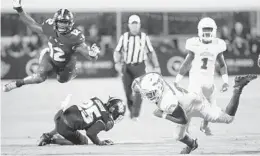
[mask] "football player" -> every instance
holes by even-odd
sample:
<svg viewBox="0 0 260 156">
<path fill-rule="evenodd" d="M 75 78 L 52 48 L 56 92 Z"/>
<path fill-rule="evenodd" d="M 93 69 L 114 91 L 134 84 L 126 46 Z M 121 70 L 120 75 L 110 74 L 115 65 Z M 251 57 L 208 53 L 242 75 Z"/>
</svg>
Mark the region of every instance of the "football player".
<svg viewBox="0 0 260 156">
<path fill-rule="evenodd" d="M 38 146 L 43 146 L 49 144 L 71 145 L 75 144 L 76 145 L 83 145 L 88 144 L 87 136 L 94 144 L 99 145 L 111 145 L 114 143 L 110 140 L 100 140 L 98 136 L 99 132 L 104 131 L 108 131 L 113 128 L 114 124 L 119 122 L 124 116 L 126 110 L 126 106 L 124 104 L 121 99 L 113 97 L 109 97 L 108 102 L 104 103 L 97 97 L 92 98 L 88 101 L 78 105 L 70 105 L 68 104 L 70 100 L 70 95 L 65 100 L 61 109 L 56 114 L 54 118 L 55 125 L 55 129 L 48 133 L 44 133 L 41 137 Z M 87 137 L 79 132 L 78 130 L 85 130 Z"/>
<path fill-rule="evenodd" d="M 185 47 L 188 52 L 187 56 L 180 69 L 175 81 L 177 83 L 179 83 L 185 74 L 189 71 L 189 86 L 188 90 L 194 92 L 199 93 L 203 95 L 208 99 L 210 104 L 216 104 L 215 92 L 216 88 L 214 84 L 214 76 L 216 60 L 219 64 L 220 68 L 220 72 L 222 76 L 223 82 L 224 82 L 222 86 L 221 92 L 227 91 L 229 86 L 228 83 L 228 76 L 227 67 L 224 58 L 223 54 L 226 50 L 226 45 L 225 41 L 216 37 L 217 30 L 217 26 L 214 20 L 208 17 L 205 17 L 199 21 L 198 26 L 198 37 L 194 37 L 190 38 L 186 41 L 186 45 Z M 212 135 L 211 131 L 208 125 L 208 121 L 204 120 L 199 129 L 207 135 Z"/>
<path fill-rule="evenodd" d="M 85 38 L 81 31 L 75 28 L 74 27 L 74 18 L 72 12 L 66 9 L 60 9 L 55 13 L 53 18 L 47 19 L 43 24 L 39 24 L 26 13 L 23 9 L 21 5 L 21 0 L 13 0 L 13 8 L 17 11 L 19 15 L 21 20 L 33 31 L 37 33 L 42 34 L 48 37 L 48 48 L 44 49 L 41 53 L 39 60 L 39 67 L 36 73 L 23 79 L 17 80 L 9 83 L 4 86 L 3 91 L 7 92 L 24 85 L 41 83 L 45 81 L 47 77 L 55 73 L 57 74 L 57 78 L 60 83 L 64 83 L 76 77 L 76 52 L 80 52 L 85 56 L 92 60 L 96 60 L 100 51 L 98 47 L 95 44 L 90 47 L 85 43 Z"/>
<path fill-rule="evenodd" d="M 255 75 L 237 76 L 235 79 L 235 83 L 234 87 L 233 94 L 229 103 L 226 107 L 225 111 L 221 110 L 221 108 L 216 105 L 210 104 L 208 100 L 203 96 L 194 92 L 189 92 L 183 88 L 181 88 L 176 82 L 172 87 L 157 73 L 149 73 L 145 75 L 136 79 L 133 83 L 132 88 L 136 93 L 140 93 L 142 97 L 149 100 L 153 103 L 157 105 L 158 109 L 154 111 L 154 115 L 160 118 L 164 118 L 178 124 L 177 125 L 176 134 L 175 138 L 179 141 L 187 145 L 181 152 L 181 154 L 188 154 L 194 150 L 198 147 L 197 139 L 192 139 L 186 131 L 189 122 L 192 117 L 200 117 L 207 121 L 212 122 L 221 123 L 225 123 L 229 124 L 233 121 L 239 104 L 239 99 L 243 89 L 250 81 L 258 77 Z"/>
</svg>

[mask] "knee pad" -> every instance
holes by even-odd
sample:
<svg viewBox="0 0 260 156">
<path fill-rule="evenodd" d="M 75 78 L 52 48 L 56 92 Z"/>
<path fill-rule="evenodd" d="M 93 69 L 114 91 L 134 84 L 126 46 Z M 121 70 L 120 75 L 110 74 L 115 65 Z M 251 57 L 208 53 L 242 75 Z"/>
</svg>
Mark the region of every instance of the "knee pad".
<svg viewBox="0 0 260 156">
<path fill-rule="evenodd" d="M 41 83 L 45 81 L 47 79 L 47 75 L 42 73 L 39 73 L 31 75 L 35 78 L 35 82 L 37 83 Z"/>
<path fill-rule="evenodd" d="M 73 71 L 65 71 L 59 74 L 57 77 L 58 82 L 63 83 L 65 83 L 73 79 L 77 76 L 76 70 L 71 70 Z"/>
<path fill-rule="evenodd" d="M 80 143 L 78 144 L 83 145 L 87 145 L 88 144 L 88 140 L 86 136 L 82 135 L 79 131 L 78 133 L 80 133 L 79 137 Z"/>
<path fill-rule="evenodd" d="M 60 77 L 59 75 L 57 78 L 57 79 L 59 83 L 65 83 L 69 81 L 69 79 L 65 79 Z"/>
</svg>

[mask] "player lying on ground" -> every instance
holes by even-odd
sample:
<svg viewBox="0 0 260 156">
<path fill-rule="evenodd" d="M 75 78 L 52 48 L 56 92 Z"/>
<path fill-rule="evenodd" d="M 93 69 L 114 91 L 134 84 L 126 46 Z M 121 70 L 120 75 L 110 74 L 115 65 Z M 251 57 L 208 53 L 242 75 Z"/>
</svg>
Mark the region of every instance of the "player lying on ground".
<svg viewBox="0 0 260 156">
<path fill-rule="evenodd" d="M 198 25 L 198 37 L 194 37 L 190 38 L 186 41 L 186 45 L 185 47 L 188 52 L 188 54 L 185 59 L 175 80 L 176 83 L 179 83 L 185 74 L 189 71 L 189 84 L 188 91 L 195 92 L 204 96 L 208 99 L 210 104 L 216 104 L 216 98 L 215 96 L 216 88 L 214 81 L 215 68 L 216 60 L 219 64 L 220 68 L 220 72 L 222 76 L 224 82 L 222 86 L 221 92 L 227 91 L 229 86 L 228 83 L 228 76 L 227 67 L 224 58 L 223 54 L 226 50 L 226 45 L 225 41 L 216 37 L 217 30 L 217 26 L 214 20 L 208 17 L 204 17 L 206 18 L 201 19 Z M 201 125 L 200 130 L 204 132 L 207 135 L 212 135 L 211 131 L 206 120 L 204 120 Z"/>
<path fill-rule="evenodd" d="M 158 117 L 167 119 L 177 124 L 176 134 L 175 138 L 179 141 L 187 145 L 187 147 L 182 150 L 180 154 L 188 154 L 194 150 L 198 147 L 197 139 L 192 139 L 186 131 L 189 122 L 192 117 L 199 117 L 205 119 L 206 121 L 218 123 L 225 123 L 229 124 L 233 121 L 239 104 L 239 99 L 243 89 L 248 83 L 258 77 L 255 75 L 237 76 L 235 79 L 235 83 L 234 87 L 233 94 L 229 103 L 226 107 L 225 111 L 221 110 L 221 108 L 216 105 L 211 105 L 207 99 L 199 94 L 190 92 L 180 87 L 175 83 L 174 86 L 170 86 L 158 73 L 149 73 L 145 75 L 136 79 L 135 80 L 132 86 L 134 91 L 141 94 L 143 98 L 146 98 L 157 105 L 158 109 L 154 111 L 154 115 Z"/>
<path fill-rule="evenodd" d="M 57 78 L 60 83 L 64 83 L 76 77 L 76 52 L 79 52 L 85 56 L 92 60 L 96 60 L 100 51 L 98 47 L 94 44 L 91 48 L 85 42 L 85 37 L 80 30 L 74 28 L 74 19 L 73 15 L 69 10 L 65 9 L 60 9 L 55 13 L 53 18 L 47 19 L 42 25 L 38 23 L 34 20 L 25 12 L 20 4 L 21 0 L 14 0 L 13 5 L 14 9 L 19 13 L 20 18 L 32 31 L 45 35 L 48 39 L 48 46 L 50 47 L 44 49 L 41 53 L 39 60 L 39 65 L 38 69 L 36 73 L 23 79 L 14 81 L 9 83 L 4 86 L 3 91 L 7 92 L 24 85 L 41 83 L 45 81 L 47 77 L 55 73 L 57 74 Z"/>
<path fill-rule="evenodd" d="M 122 120 L 126 110 L 126 106 L 123 103 L 121 99 L 110 97 L 106 103 L 103 103 L 99 98 L 95 97 L 84 103 L 77 105 L 68 105 L 70 97 L 67 97 L 64 103 L 65 103 L 61 110 L 57 112 L 54 118 L 55 125 L 55 129 L 48 133 L 44 133 L 41 137 L 38 146 L 43 146 L 49 144 L 71 145 L 75 144 L 76 145 L 81 145 L 88 144 L 87 136 L 94 144 L 99 145 L 111 145 L 114 143 L 110 140 L 105 140 L 101 141 L 97 135 L 102 131 L 108 131 L 113 128 L 114 124 Z M 78 130 L 85 130 L 87 137 L 80 133 Z M 60 135 L 64 138 L 59 137 Z"/>
</svg>

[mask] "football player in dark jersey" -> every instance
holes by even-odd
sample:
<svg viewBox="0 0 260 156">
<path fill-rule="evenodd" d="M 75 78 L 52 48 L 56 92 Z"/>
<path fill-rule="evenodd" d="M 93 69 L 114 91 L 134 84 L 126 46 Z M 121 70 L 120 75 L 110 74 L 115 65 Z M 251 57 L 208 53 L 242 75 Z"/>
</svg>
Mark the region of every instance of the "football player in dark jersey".
<svg viewBox="0 0 260 156">
<path fill-rule="evenodd" d="M 99 145 L 111 145 L 114 143 L 110 140 L 100 140 L 98 136 L 97 136 L 99 132 L 104 131 L 108 131 L 113 128 L 114 124 L 122 120 L 126 110 L 126 106 L 123 103 L 121 99 L 113 97 L 109 97 L 108 102 L 104 103 L 97 97 L 92 98 L 88 101 L 78 105 L 68 105 L 69 101 L 68 97 L 67 97 L 65 106 L 61 107 L 63 108 L 57 112 L 54 118 L 55 125 L 55 129 L 48 133 L 44 133 L 41 137 L 38 146 L 43 146 L 49 144 L 72 145 L 83 145 L 88 144 L 87 136 L 94 144 Z M 79 132 L 78 130 L 85 130 L 87 137 Z M 58 137 L 61 135 L 63 137 Z"/>
<path fill-rule="evenodd" d="M 85 37 L 80 30 L 74 28 L 74 19 L 73 15 L 69 10 L 65 9 L 60 9 L 55 13 L 53 18 L 47 19 L 42 25 L 38 23 L 27 14 L 23 9 L 21 5 L 21 0 L 13 0 L 13 8 L 17 11 L 19 15 L 21 20 L 33 31 L 39 34 L 42 34 L 48 37 L 48 48 L 45 48 L 41 53 L 39 60 L 39 67 L 36 73 L 29 76 L 23 79 L 17 80 L 9 83 L 4 86 L 3 91 L 7 92 L 24 85 L 31 84 L 36 84 L 44 82 L 47 78 L 49 76 L 55 73 L 57 74 L 57 79 L 60 83 L 64 83 L 76 77 L 76 52 L 79 52 L 91 60 L 96 60 L 100 51 L 100 50 L 95 44 L 90 47 L 85 42 Z"/>
</svg>

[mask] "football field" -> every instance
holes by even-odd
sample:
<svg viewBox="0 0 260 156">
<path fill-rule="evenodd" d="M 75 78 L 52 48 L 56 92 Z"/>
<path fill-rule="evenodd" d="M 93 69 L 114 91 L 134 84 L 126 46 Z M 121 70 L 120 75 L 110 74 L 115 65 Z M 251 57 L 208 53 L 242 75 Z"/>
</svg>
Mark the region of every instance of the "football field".
<svg viewBox="0 0 260 156">
<path fill-rule="evenodd" d="M 81 102 L 95 96 L 99 97 L 106 102 L 109 95 L 114 96 L 118 96 L 125 99 L 122 83 L 119 78 L 112 78 L 110 79 L 76 79 L 68 83 L 61 84 L 54 80 L 48 80 L 41 84 L 35 85 L 25 86 L 7 93 L 1 92 L 1 154 L 13 156 L 16 155 L 30 155 L 34 156 L 39 155 L 45 156 L 50 155 L 65 155 L 69 156 L 80 155 L 93 155 L 97 156 L 102 155 L 171 155 L 178 154 L 184 146 L 184 145 L 174 140 L 173 135 L 175 132 L 175 124 L 165 120 L 154 117 L 152 113 L 156 106 L 144 101 L 140 118 L 138 122 L 130 121 L 128 112 L 123 120 L 119 123 L 109 132 L 103 132 L 99 135 L 101 139 L 112 139 L 116 144 L 112 146 L 97 146 L 93 145 L 83 146 L 66 146 L 50 145 L 42 147 L 37 147 L 37 141 L 42 134 L 51 130 L 54 126 L 53 117 L 60 107 L 60 102 L 69 94 L 73 95 L 71 101 L 73 103 Z M 192 118 L 190 129 L 191 135 L 198 138 L 199 147 L 192 154 L 202 154 L 206 155 L 213 154 L 241 154 L 260 155 L 260 77 L 246 86 L 241 96 L 240 105 L 234 122 L 230 124 L 211 124 L 212 129 L 214 136 L 205 136 L 199 129 L 201 119 L 197 118 Z M 228 103 L 232 94 L 232 88 L 231 86 L 229 91 L 225 93 L 217 92 L 217 102 L 223 109 Z M 217 78 L 216 83 L 219 90 L 223 80 Z M 187 86 L 188 80 L 186 77 L 182 82 L 183 86 Z M 230 77 L 230 85 L 232 86 L 234 77 Z M 167 77 L 167 82 L 172 81 L 175 79 Z M 7 81 L 2 81 L 2 85 Z"/>
</svg>

